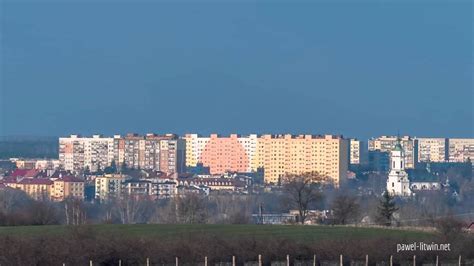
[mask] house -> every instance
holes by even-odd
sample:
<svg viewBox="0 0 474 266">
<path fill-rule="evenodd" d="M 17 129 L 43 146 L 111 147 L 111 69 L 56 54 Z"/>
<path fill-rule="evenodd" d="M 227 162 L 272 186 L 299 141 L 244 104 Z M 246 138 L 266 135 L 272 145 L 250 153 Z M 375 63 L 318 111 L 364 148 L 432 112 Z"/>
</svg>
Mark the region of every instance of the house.
<svg viewBox="0 0 474 266">
<path fill-rule="evenodd" d="M 64 200 L 68 198 L 73 198 L 83 200 L 84 198 L 84 193 L 85 189 L 84 184 L 84 180 L 78 178 L 73 176 L 62 176 L 54 180 L 52 190 L 51 196 L 52 200 L 59 201 Z"/>
</svg>

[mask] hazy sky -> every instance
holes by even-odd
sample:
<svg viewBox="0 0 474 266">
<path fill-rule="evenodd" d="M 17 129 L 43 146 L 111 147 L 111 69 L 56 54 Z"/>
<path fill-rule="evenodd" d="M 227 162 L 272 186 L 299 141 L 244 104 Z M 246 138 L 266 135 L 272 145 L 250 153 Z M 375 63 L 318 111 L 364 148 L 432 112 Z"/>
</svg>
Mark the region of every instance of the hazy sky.
<svg viewBox="0 0 474 266">
<path fill-rule="evenodd" d="M 366 138 L 372 136 L 401 133 L 422 136 L 474 137 L 473 62 L 473 6 L 471 1 L 440 1 L 434 5 L 427 1 L 388 1 L 375 1 L 358 4 L 341 1 L 302 3 L 267 1 L 259 4 L 243 1 L 213 2 L 140 3 L 124 2 L 120 3 L 83 1 L 62 3 L 0 1 L 1 19 L 0 135 L 63 135 L 73 133 L 89 134 L 96 133 L 156 132 L 239 133 L 329 133 Z"/>
</svg>

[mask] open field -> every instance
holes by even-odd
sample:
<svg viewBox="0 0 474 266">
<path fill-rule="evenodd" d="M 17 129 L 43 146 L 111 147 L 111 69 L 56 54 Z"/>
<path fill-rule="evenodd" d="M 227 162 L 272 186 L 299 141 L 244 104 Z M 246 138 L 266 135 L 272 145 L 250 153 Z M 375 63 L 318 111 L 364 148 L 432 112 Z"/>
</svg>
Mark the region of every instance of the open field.
<svg viewBox="0 0 474 266">
<path fill-rule="evenodd" d="M 88 265 L 91 259 L 95 265 L 118 265 L 119 259 L 124 265 L 144 265 L 148 257 L 151 265 L 173 265 L 177 256 L 183 265 L 196 265 L 207 257 L 211 263 L 228 262 L 235 256 L 238 265 L 254 261 L 261 255 L 266 266 L 273 262 L 285 260 L 287 253 L 293 259 L 304 260 L 311 263 L 316 253 L 320 261 L 336 261 L 344 254 L 345 263 L 364 260 L 368 254 L 371 261 L 386 261 L 392 254 L 396 262 L 409 261 L 416 255 L 418 262 L 433 262 L 438 254 L 442 261 L 457 261 L 460 254 L 466 260 L 474 257 L 472 247 L 474 239 L 465 236 L 450 240 L 452 252 L 427 252 L 421 251 L 397 253 L 397 244 L 402 243 L 412 243 L 417 241 L 445 243 L 441 235 L 431 232 L 397 229 L 338 226 L 264 225 L 205 225 L 201 224 L 183 225 L 144 224 L 130 225 L 103 225 L 80 226 L 34 226 L 0 227 L 0 265 L 7 265 L 77 265 Z"/>
<path fill-rule="evenodd" d="M 190 237 L 189 236 L 205 234 L 229 238 L 236 238 L 253 236 L 257 238 L 283 238 L 297 240 L 313 241 L 331 239 L 357 239 L 390 238 L 422 239 L 432 237 L 434 233 L 396 229 L 373 228 L 369 228 L 338 226 L 312 226 L 290 225 L 206 225 L 202 224 L 184 225 L 147 224 L 127 225 L 116 225 L 104 224 L 102 225 L 91 225 L 83 226 L 86 230 L 90 230 L 97 233 L 106 234 L 118 234 L 122 236 L 153 238 L 178 238 L 182 236 Z M 49 226 L 26 226 L 0 227 L 0 236 L 11 235 L 22 236 L 59 235 L 67 234 L 71 227 L 59 225 L 53 225 Z"/>
</svg>

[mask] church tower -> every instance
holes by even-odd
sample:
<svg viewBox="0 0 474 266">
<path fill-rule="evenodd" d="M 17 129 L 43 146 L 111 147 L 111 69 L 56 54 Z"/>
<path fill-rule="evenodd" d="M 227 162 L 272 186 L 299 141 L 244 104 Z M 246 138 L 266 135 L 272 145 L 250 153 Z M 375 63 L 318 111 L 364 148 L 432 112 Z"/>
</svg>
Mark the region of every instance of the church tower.
<svg viewBox="0 0 474 266">
<path fill-rule="evenodd" d="M 396 196 L 401 196 L 405 197 L 413 195 L 410 188 L 410 182 L 408 178 L 408 175 L 405 170 L 405 153 L 402 147 L 400 141 L 399 137 L 395 146 L 391 151 L 390 164 L 390 170 L 387 181 L 387 190 L 391 195 Z"/>
</svg>

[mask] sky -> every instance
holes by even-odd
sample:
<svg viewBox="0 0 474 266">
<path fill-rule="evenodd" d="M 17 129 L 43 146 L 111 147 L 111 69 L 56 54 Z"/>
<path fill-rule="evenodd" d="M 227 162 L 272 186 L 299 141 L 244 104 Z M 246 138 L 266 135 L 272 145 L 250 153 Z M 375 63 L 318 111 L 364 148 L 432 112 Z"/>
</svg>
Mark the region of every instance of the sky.
<svg viewBox="0 0 474 266">
<path fill-rule="evenodd" d="M 360 1 L 320 1 L 306 2 L 284 1 L 178 1 L 170 2 L 126 1 L 118 2 L 104 1 L 14 1 L 0 0 L 0 136 L 58 136 L 76 133 L 86 135 L 97 133 L 108 135 L 134 132 L 222 134 L 277 133 L 341 134 L 362 139 L 375 136 L 397 134 L 433 137 L 474 137 L 473 38 L 473 5 L 471 1 Z"/>
</svg>

